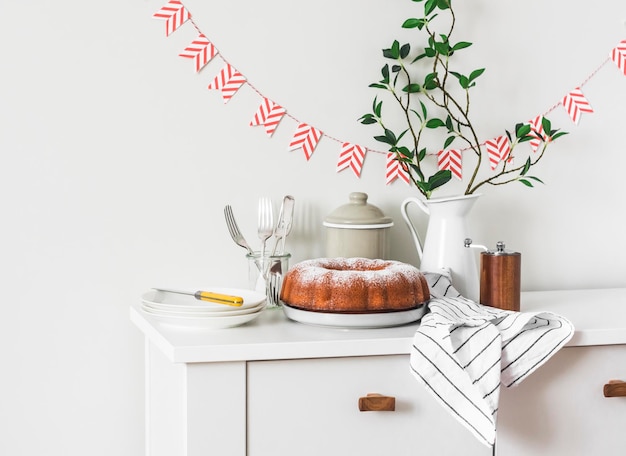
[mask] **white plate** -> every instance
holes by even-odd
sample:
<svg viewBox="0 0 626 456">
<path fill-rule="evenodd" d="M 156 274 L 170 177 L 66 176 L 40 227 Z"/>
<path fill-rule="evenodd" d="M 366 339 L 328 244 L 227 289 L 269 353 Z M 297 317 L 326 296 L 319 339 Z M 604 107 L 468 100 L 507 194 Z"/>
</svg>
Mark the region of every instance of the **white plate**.
<svg viewBox="0 0 626 456">
<path fill-rule="evenodd" d="M 160 310 L 192 311 L 201 310 L 215 312 L 228 312 L 234 309 L 242 310 L 258 306 L 267 299 L 265 295 L 253 290 L 215 287 L 211 287 L 206 290 L 218 293 L 239 296 L 245 300 L 241 306 L 232 306 L 197 300 L 194 296 L 155 290 L 150 290 L 142 295 L 142 302 Z"/>
<path fill-rule="evenodd" d="M 196 329 L 221 329 L 234 327 L 242 325 L 251 321 L 258 317 L 263 311 L 263 309 L 257 312 L 241 315 L 237 315 L 214 317 L 193 317 L 171 316 L 164 316 L 153 312 L 143 308 L 142 310 L 156 320 L 165 325 Z"/>
<path fill-rule="evenodd" d="M 405 311 L 374 313 L 351 314 L 329 313 L 308 311 L 294 308 L 283 303 L 283 311 L 287 317 L 297 322 L 314 325 L 347 328 L 377 328 L 397 326 L 414 322 L 421 319 L 426 310 L 426 305 L 422 305 L 418 308 Z"/>
<path fill-rule="evenodd" d="M 171 307 L 163 309 L 156 305 L 144 302 L 141 307 L 148 312 L 164 316 L 172 316 L 207 318 L 221 318 L 226 316 L 243 315 L 257 312 L 265 308 L 266 304 L 264 301 L 253 307 L 241 309 L 240 307 L 231 307 L 232 310 L 216 312 L 217 311 L 208 311 L 203 309 L 185 310 L 171 309 Z"/>
</svg>

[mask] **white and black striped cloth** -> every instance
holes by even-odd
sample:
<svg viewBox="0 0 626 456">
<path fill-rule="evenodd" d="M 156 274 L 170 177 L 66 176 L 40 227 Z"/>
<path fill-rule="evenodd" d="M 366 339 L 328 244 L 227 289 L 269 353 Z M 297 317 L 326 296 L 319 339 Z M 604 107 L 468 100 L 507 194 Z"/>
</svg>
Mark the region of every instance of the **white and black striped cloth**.
<svg viewBox="0 0 626 456">
<path fill-rule="evenodd" d="M 428 313 L 423 317 L 414 337 L 410 360 L 411 369 L 416 378 L 464 425 L 480 440 L 488 446 L 495 445 L 497 415 L 500 386 L 510 387 L 518 384 L 566 344 L 574 332 L 573 325 L 563 317 L 547 312 L 512 312 L 481 305 L 463 297 L 453 288 L 447 275 L 425 273 L 430 286 L 431 296 Z"/>
</svg>

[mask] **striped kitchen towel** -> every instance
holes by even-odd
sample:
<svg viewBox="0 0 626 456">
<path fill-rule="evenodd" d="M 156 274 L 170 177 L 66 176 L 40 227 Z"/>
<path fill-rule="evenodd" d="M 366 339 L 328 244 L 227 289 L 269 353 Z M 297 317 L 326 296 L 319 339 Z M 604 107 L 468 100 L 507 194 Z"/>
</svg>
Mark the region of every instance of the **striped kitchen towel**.
<svg viewBox="0 0 626 456">
<path fill-rule="evenodd" d="M 448 274 L 425 273 L 431 292 L 429 311 L 422 319 L 414 337 L 410 360 L 411 369 L 415 377 L 433 394 L 435 398 L 480 440 L 488 446 L 494 446 L 496 435 L 496 419 L 498 408 L 500 385 L 507 387 L 515 386 L 539 367 L 569 341 L 574 332 L 573 325 L 566 319 L 550 312 L 512 312 L 481 305 L 463 297 L 452 287 Z"/>
</svg>

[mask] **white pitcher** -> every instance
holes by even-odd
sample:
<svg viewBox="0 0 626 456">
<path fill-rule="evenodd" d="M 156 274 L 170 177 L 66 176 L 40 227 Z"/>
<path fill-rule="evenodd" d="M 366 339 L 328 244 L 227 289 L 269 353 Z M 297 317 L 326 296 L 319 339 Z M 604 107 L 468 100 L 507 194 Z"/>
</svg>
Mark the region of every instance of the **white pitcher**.
<svg viewBox="0 0 626 456">
<path fill-rule="evenodd" d="M 414 197 L 410 197 L 404 200 L 401 206 L 401 213 L 408 226 L 413 238 L 420 260 L 420 270 L 426 272 L 439 272 L 443 269 L 449 270 L 453 286 L 464 296 L 477 302 L 479 297 L 479 282 L 477 265 L 474 250 L 466 247 L 464 242 L 466 238 L 471 238 L 466 225 L 466 216 L 469 212 L 480 195 L 475 194 L 453 197 L 435 198 L 424 201 Z M 410 203 L 414 203 L 425 213 L 429 216 L 426 236 L 423 244 L 407 213 L 407 207 Z"/>
</svg>

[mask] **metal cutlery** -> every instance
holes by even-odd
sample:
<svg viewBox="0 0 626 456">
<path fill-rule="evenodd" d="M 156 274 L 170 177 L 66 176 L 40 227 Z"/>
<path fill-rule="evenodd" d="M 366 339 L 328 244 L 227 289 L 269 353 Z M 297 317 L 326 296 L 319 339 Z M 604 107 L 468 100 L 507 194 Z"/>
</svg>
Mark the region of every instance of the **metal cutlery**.
<svg viewBox="0 0 626 456">
<path fill-rule="evenodd" d="M 238 226 L 235 220 L 234 215 L 232 209 L 230 205 L 225 205 L 224 211 L 226 222 L 229 232 L 232 238 L 236 244 L 246 249 L 249 254 L 253 254 L 254 252 L 245 239 Z"/>
<path fill-rule="evenodd" d="M 272 251 L 272 255 L 281 254 L 284 252 L 285 239 L 291 230 L 292 226 L 295 201 L 294 197 L 290 195 L 286 195 L 283 199 L 280 210 L 278 220 L 273 232 L 273 236 L 275 239 L 275 243 Z M 277 249 L 280 242 L 280 249 Z"/>
<path fill-rule="evenodd" d="M 281 206 L 277 223 L 274 229 L 273 236 L 275 240 L 274 246 L 272 250 L 271 257 L 284 254 L 284 249 L 285 239 L 291 230 L 292 226 L 294 207 L 295 201 L 292 195 L 286 195 L 283 199 Z M 273 301 L 277 306 L 280 302 L 280 292 L 282 281 L 282 263 L 281 259 L 272 258 L 272 265 L 267 273 L 268 289 L 268 293 Z M 278 248 L 280 243 L 280 250 Z"/>
<path fill-rule="evenodd" d="M 205 291 L 190 292 L 177 290 L 158 288 L 153 288 L 158 291 L 194 296 L 193 297 L 198 300 L 239 307 L 243 305 L 243 297 Z"/>
<path fill-rule="evenodd" d="M 261 256 L 262 262 L 265 258 L 266 242 L 272 235 L 274 231 L 273 223 L 273 207 L 270 199 L 266 197 L 261 197 L 259 200 L 258 215 L 258 224 L 257 228 L 258 236 L 261 241 Z"/>
</svg>

